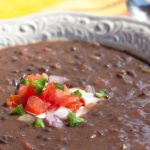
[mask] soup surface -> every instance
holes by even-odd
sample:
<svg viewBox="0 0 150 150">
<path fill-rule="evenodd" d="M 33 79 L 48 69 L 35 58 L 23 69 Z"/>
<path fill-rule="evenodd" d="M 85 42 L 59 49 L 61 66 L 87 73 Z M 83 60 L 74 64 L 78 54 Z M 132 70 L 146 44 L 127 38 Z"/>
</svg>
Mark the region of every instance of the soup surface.
<svg viewBox="0 0 150 150">
<path fill-rule="evenodd" d="M 0 51 L 0 68 L 1 72 L 0 77 L 0 150 L 82 150 L 150 150 L 150 76 L 147 64 L 127 54 L 108 48 L 96 44 L 77 41 L 56 41 L 54 42 L 43 42 L 31 45 L 8 48 Z M 71 80 L 66 84 L 70 87 L 79 87 L 85 89 L 88 84 L 94 87 L 96 91 L 103 89 L 109 93 L 110 99 L 97 104 L 97 105 L 84 116 L 86 122 L 80 125 L 75 128 L 67 127 L 61 129 L 55 128 L 49 128 L 35 129 L 31 126 L 22 122 L 18 121 L 16 116 L 9 116 L 10 110 L 3 105 L 9 95 L 15 92 L 19 78 L 25 74 L 40 73 L 46 72 L 49 75 L 56 75 L 65 76 Z"/>
</svg>

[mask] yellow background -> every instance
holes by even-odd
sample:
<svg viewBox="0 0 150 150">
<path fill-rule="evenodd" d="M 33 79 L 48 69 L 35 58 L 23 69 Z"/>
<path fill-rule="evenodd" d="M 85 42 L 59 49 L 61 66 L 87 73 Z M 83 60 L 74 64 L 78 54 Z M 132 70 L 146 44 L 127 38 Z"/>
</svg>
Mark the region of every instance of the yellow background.
<svg viewBox="0 0 150 150">
<path fill-rule="evenodd" d="M 127 15 L 127 9 L 125 4 L 125 0 L 0 0 L 0 19 L 5 18 L 11 18 L 25 15 L 41 11 L 45 10 L 50 12 L 52 11 L 71 10 L 76 11 L 83 12 L 100 15 Z"/>
</svg>

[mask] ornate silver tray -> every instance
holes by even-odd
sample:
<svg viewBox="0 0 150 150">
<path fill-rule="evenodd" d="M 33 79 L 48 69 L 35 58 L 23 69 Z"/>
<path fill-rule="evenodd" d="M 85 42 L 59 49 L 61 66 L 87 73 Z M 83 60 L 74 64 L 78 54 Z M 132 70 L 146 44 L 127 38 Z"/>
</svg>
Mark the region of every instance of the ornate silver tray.
<svg viewBox="0 0 150 150">
<path fill-rule="evenodd" d="M 121 17 L 102 17 L 86 15 L 78 13 L 66 12 L 52 13 L 52 14 L 43 12 L 45 13 L 35 14 L 20 18 L 9 20 L 0 20 L 0 48 L 11 46 L 26 44 L 32 43 L 44 40 L 62 40 L 62 39 L 91 41 L 98 42 L 104 45 L 116 48 L 120 50 L 123 50 L 137 56 L 150 63 L 150 23 L 143 23 L 129 18 Z"/>
</svg>

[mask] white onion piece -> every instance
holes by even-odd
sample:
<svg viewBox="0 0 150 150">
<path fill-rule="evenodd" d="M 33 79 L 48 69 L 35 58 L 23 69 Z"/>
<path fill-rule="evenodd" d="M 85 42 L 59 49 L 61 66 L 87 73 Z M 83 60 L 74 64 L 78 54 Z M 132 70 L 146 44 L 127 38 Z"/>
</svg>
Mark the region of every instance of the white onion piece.
<svg viewBox="0 0 150 150">
<path fill-rule="evenodd" d="M 76 115 L 77 117 L 81 117 L 85 115 L 88 111 L 89 110 L 85 107 L 81 107 L 77 110 Z"/>
<path fill-rule="evenodd" d="M 28 123 L 33 123 L 35 119 L 35 117 L 29 114 L 25 114 L 21 116 L 17 119 L 20 121 Z"/>
<path fill-rule="evenodd" d="M 35 117 L 43 119 L 46 118 L 46 113 L 44 113 L 39 115 L 38 115 Z"/>
<path fill-rule="evenodd" d="M 95 94 L 95 88 L 93 86 L 89 85 L 88 84 L 85 88 L 85 91 L 89 93 Z"/>
<path fill-rule="evenodd" d="M 91 93 L 87 93 L 83 91 L 82 93 L 82 97 L 83 97 L 85 101 L 85 105 L 92 103 L 97 103 L 98 99 Z"/>
<path fill-rule="evenodd" d="M 73 92 L 77 90 L 80 90 L 81 93 L 83 98 L 85 101 L 85 105 L 92 103 L 96 103 L 100 100 L 99 99 L 95 97 L 93 93 L 85 92 L 85 91 L 78 88 L 70 88 L 72 89 L 68 89 L 72 92 Z"/>
<path fill-rule="evenodd" d="M 69 79 L 65 77 L 61 76 L 51 75 L 49 77 L 49 82 L 57 82 L 62 84 L 68 81 L 69 81 Z"/>
<path fill-rule="evenodd" d="M 48 112 L 45 119 L 44 120 L 44 121 L 47 127 L 48 126 L 53 127 L 60 128 L 64 127 L 64 123 L 61 119 L 54 115 L 54 112 Z"/>
<path fill-rule="evenodd" d="M 66 119 L 69 112 L 69 109 L 68 109 L 64 107 L 59 107 L 54 113 L 54 115 L 60 118 L 61 119 Z"/>
</svg>

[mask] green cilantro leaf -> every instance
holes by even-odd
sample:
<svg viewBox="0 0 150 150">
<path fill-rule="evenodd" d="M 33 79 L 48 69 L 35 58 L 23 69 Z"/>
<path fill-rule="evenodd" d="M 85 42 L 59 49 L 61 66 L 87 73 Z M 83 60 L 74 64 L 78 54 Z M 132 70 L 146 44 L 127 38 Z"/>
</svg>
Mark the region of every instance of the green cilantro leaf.
<svg viewBox="0 0 150 150">
<path fill-rule="evenodd" d="M 109 94 L 105 91 L 103 90 L 101 90 L 96 93 L 96 97 L 102 99 L 106 99 L 107 98 L 108 99 L 109 98 Z"/>
<path fill-rule="evenodd" d="M 84 122 L 84 119 L 76 116 L 74 113 L 70 112 L 69 112 L 67 116 L 67 120 L 70 127 L 75 127 L 80 123 Z"/>
<path fill-rule="evenodd" d="M 32 86 L 35 87 L 35 91 L 37 94 L 41 94 L 42 91 L 45 85 L 46 81 L 46 79 L 44 78 L 40 78 L 32 82 Z"/>
<path fill-rule="evenodd" d="M 60 83 L 54 83 L 55 87 L 63 91 L 64 91 L 64 86 Z"/>
<path fill-rule="evenodd" d="M 25 85 L 29 84 L 28 80 L 25 79 L 21 79 L 20 83 L 24 85 Z"/>
<path fill-rule="evenodd" d="M 38 118 L 37 117 L 33 123 L 33 127 L 36 128 L 44 128 L 45 126 L 45 125 L 42 119 Z"/>
<path fill-rule="evenodd" d="M 21 115 L 25 114 L 24 110 L 22 105 L 20 105 L 16 106 L 13 110 L 12 108 L 11 115 L 17 115 L 21 116 Z"/>
<path fill-rule="evenodd" d="M 83 96 L 82 95 L 80 91 L 81 90 L 78 90 L 74 91 L 74 94 L 79 97 Z"/>
</svg>

